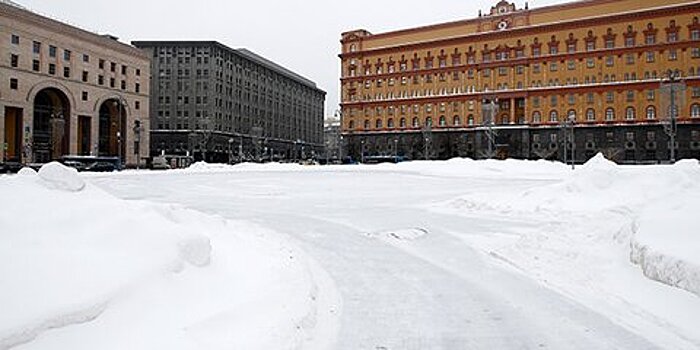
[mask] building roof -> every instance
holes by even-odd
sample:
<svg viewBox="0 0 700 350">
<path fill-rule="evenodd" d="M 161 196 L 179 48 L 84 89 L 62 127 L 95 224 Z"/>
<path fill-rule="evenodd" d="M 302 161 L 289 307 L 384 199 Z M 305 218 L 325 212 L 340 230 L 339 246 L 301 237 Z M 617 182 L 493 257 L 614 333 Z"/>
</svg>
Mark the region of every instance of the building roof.
<svg viewBox="0 0 700 350">
<path fill-rule="evenodd" d="M 325 92 L 317 87 L 316 83 L 300 75 L 245 48 L 233 49 L 217 41 L 132 41 L 132 45 L 143 48 L 145 47 L 162 46 L 184 46 L 205 45 L 216 46 L 224 50 L 234 53 L 243 58 L 265 67 L 299 83 L 325 94 Z"/>
</svg>

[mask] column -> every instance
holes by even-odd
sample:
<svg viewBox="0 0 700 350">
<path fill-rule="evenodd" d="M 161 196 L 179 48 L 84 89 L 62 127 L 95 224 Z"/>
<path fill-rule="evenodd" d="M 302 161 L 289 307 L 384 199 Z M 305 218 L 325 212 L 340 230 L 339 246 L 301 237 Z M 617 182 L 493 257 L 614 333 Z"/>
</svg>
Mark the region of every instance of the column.
<svg viewBox="0 0 700 350">
<path fill-rule="evenodd" d="M 510 124 L 516 124 L 516 119 L 515 121 L 516 115 L 516 109 L 515 98 L 511 98 L 510 101 Z"/>
<path fill-rule="evenodd" d="M 6 112 L 4 104 L 0 104 L 0 163 L 4 162 L 5 158 L 5 124 L 5 112 Z"/>
</svg>

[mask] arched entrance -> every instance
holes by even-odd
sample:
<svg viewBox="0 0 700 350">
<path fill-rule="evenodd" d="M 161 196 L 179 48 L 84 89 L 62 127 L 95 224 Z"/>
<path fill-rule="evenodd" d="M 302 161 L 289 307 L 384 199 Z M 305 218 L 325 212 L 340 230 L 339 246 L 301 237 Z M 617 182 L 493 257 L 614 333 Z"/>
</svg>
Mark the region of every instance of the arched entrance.
<svg viewBox="0 0 700 350">
<path fill-rule="evenodd" d="M 99 139 L 98 150 L 99 156 L 117 156 L 124 160 L 126 153 L 126 145 L 127 111 L 123 101 L 120 103 L 119 99 L 109 99 L 102 103 L 99 110 Z"/>
<path fill-rule="evenodd" d="M 45 163 L 56 160 L 69 153 L 70 129 L 70 119 L 71 111 L 68 97 L 61 91 L 55 88 L 47 88 L 38 92 L 34 99 L 33 144 L 34 161 L 38 163 Z"/>
</svg>

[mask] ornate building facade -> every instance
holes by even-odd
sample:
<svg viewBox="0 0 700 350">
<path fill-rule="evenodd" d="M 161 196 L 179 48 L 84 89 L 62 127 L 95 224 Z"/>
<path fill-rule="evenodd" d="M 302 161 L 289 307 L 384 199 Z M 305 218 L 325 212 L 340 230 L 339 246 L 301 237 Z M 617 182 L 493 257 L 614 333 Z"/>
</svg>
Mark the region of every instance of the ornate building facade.
<svg viewBox="0 0 700 350">
<path fill-rule="evenodd" d="M 245 49 L 233 49 L 214 41 L 137 41 L 134 45 L 145 50 L 152 59 L 151 148 L 153 155 L 163 154 L 174 157 L 190 157 L 211 162 L 226 162 L 269 159 L 284 160 L 307 158 L 323 151 L 323 116 L 326 93 L 309 80 Z"/>
<path fill-rule="evenodd" d="M 94 34 L 36 14 L 10 2 L 0 2 L 0 106 L 0 162 L 43 163 L 61 159 L 65 156 L 96 156 L 121 157 L 123 164 L 138 165 L 141 156 L 148 156 L 149 94 L 150 60 L 142 51 L 117 41 L 114 37 Z"/>
<path fill-rule="evenodd" d="M 677 0 L 587 0 L 535 9 L 519 8 L 503 0 L 486 13 L 472 19 L 378 34 L 359 29 L 341 34 L 342 54 L 341 100 L 343 137 L 348 153 L 357 159 L 364 155 L 399 154 L 413 159 L 463 157 L 481 158 L 490 156 L 532 159 L 572 159 L 582 162 L 599 152 L 618 162 L 655 162 L 669 159 L 672 145 L 667 131 L 675 130 L 675 155 L 680 158 L 700 158 L 700 2 Z"/>
</svg>

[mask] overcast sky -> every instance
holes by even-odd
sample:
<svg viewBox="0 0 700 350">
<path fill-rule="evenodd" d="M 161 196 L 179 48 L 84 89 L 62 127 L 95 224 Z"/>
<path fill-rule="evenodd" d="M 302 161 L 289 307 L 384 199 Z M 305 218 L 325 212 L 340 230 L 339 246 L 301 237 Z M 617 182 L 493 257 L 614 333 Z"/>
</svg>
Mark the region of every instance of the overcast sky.
<svg viewBox="0 0 700 350">
<path fill-rule="evenodd" d="M 339 41 L 341 32 L 359 28 L 375 33 L 476 17 L 480 9 L 487 12 L 498 0 L 357 0 L 344 2 L 329 0 L 266 0 L 240 1 L 209 0 L 189 1 L 155 0 L 13 0 L 31 10 L 94 32 L 113 34 L 128 43 L 133 40 L 215 40 L 234 48 L 247 48 L 271 60 L 316 82 L 319 87 L 327 92 L 326 105 L 327 116 L 332 115 L 339 102 Z M 561 0 L 529 0 L 530 8 L 565 2 Z M 525 0 L 516 0 L 519 9 L 524 5 Z"/>
</svg>

